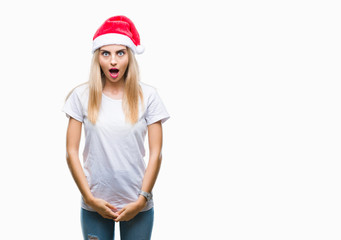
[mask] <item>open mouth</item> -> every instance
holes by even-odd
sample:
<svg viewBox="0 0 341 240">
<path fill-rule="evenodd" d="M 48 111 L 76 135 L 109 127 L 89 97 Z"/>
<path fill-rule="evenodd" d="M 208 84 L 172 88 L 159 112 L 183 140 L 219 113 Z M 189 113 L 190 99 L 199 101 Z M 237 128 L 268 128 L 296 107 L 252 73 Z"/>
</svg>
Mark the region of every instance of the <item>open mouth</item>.
<svg viewBox="0 0 341 240">
<path fill-rule="evenodd" d="M 116 68 L 112 68 L 108 71 L 110 72 L 110 76 L 113 78 L 117 78 L 119 74 L 119 70 Z"/>
</svg>

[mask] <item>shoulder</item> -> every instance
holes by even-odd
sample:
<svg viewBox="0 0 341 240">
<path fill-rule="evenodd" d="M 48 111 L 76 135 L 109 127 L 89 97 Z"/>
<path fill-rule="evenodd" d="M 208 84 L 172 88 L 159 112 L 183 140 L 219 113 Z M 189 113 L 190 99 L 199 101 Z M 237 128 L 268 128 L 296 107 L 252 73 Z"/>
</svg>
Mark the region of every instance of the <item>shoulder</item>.
<svg viewBox="0 0 341 240">
<path fill-rule="evenodd" d="M 67 99 L 71 99 L 75 100 L 77 99 L 82 100 L 86 99 L 89 95 L 89 86 L 88 82 L 86 82 L 79 85 L 78 85 L 71 90 L 68 95 Z"/>
<path fill-rule="evenodd" d="M 139 83 L 143 92 L 143 93 L 150 94 L 156 92 L 156 88 L 155 87 L 140 81 Z"/>
<path fill-rule="evenodd" d="M 163 123 L 169 118 L 170 118 L 168 113 L 158 93 L 157 89 L 153 86 L 140 82 L 140 85 L 142 89 L 144 96 L 144 100 L 146 104 L 146 113 L 145 117 L 147 124 L 148 125 L 149 125 L 158 121 L 161 120 L 161 123 Z"/>
<path fill-rule="evenodd" d="M 149 100 L 155 97 L 156 94 L 157 96 L 157 89 L 155 87 L 148 84 L 144 83 L 140 81 L 139 83 L 141 87 L 143 94 L 144 98 L 147 100 Z"/>
<path fill-rule="evenodd" d="M 73 92 L 79 96 L 80 97 L 81 97 L 86 94 L 88 94 L 89 90 L 89 84 L 90 83 L 86 82 L 84 83 L 83 83 L 77 86 L 73 89 Z"/>
<path fill-rule="evenodd" d="M 84 104 L 87 100 L 89 95 L 89 86 L 88 82 L 84 83 L 83 83 L 79 85 L 78 85 L 71 90 L 68 95 L 66 99 L 66 101 L 77 102 L 84 102 Z"/>
</svg>

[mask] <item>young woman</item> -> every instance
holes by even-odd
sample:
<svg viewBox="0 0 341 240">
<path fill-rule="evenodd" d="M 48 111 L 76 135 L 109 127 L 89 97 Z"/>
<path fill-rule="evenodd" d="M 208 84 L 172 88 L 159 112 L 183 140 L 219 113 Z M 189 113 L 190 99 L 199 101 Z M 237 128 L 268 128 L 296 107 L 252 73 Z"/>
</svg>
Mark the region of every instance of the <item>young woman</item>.
<svg viewBox="0 0 341 240">
<path fill-rule="evenodd" d="M 139 74 L 138 67 L 134 54 L 140 54 L 144 50 L 140 43 L 140 37 L 132 21 L 124 16 L 116 16 L 108 19 L 102 24 L 95 34 L 93 40 L 93 56 L 89 81 L 73 89 L 67 97 L 63 110 L 69 119 L 66 142 L 67 154 L 66 158 L 71 173 L 82 195 L 81 210 L 81 222 L 84 239 L 113 240 L 114 236 L 115 222 L 120 222 L 120 234 L 122 240 L 134 240 L 151 239 L 154 212 L 153 207 L 152 190 L 157 178 L 161 163 L 162 137 L 162 124 L 170 117 L 162 101 L 155 88 L 139 81 Z M 82 126 L 84 124 L 85 142 L 83 154 L 83 168 L 79 159 L 79 145 L 81 136 Z M 148 166 L 145 168 L 144 155 L 145 157 L 144 140 L 148 130 L 149 156 Z"/>
</svg>

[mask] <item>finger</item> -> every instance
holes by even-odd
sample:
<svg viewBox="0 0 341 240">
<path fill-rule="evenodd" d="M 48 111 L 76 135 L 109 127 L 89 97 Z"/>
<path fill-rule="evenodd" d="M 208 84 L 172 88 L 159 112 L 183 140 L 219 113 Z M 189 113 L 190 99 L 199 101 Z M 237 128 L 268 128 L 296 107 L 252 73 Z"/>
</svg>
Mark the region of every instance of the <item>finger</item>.
<svg viewBox="0 0 341 240">
<path fill-rule="evenodd" d="M 117 208 L 109 203 L 107 203 L 106 206 L 108 207 L 112 210 L 117 211 Z"/>
<path fill-rule="evenodd" d="M 124 212 L 118 216 L 115 220 L 116 222 L 123 221 L 125 219 L 125 215 L 126 215 Z"/>
<path fill-rule="evenodd" d="M 108 215 L 107 213 L 106 218 L 111 219 L 116 219 L 117 217 L 117 216 L 109 214 Z"/>
<path fill-rule="evenodd" d="M 119 215 L 121 214 L 127 209 L 123 208 L 121 210 L 116 213 Z"/>
<path fill-rule="evenodd" d="M 102 217 L 106 219 L 112 219 L 110 215 L 106 214 L 101 214 Z"/>
<path fill-rule="evenodd" d="M 122 217 L 120 216 L 119 216 L 113 220 L 116 222 L 118 222 L 122 221 Z"/>
<path fill-rule="evenodd" d="M 114 213 L 110 210 L 104 212 L 100 215 L 103 217 L 109 219 L 113 219 L 117 217 L 117 215 L 113 214 Z"/>
<path fill-rule="evenodd" d="M 109 209 L 106 213 L 106 215 L 111 219 L 119 217 L 118 216 L 118 214 L 110 210 Z"/>
</svg>

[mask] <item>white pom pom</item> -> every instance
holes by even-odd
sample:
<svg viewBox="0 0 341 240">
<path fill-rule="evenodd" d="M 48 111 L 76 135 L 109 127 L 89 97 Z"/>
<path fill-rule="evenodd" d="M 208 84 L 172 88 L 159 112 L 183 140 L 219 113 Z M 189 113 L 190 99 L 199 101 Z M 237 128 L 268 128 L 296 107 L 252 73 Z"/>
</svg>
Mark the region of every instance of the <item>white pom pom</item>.
<svg viewBox="0 0 341 240">
<path fill-rule="evenodd" d="M 138 54 L 142 54 L 144 52 L 145 48 L 144 46 L 140 45 L 139 44 L 136 48 L 136 53 Z"/>
</svg>

